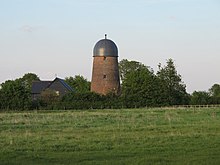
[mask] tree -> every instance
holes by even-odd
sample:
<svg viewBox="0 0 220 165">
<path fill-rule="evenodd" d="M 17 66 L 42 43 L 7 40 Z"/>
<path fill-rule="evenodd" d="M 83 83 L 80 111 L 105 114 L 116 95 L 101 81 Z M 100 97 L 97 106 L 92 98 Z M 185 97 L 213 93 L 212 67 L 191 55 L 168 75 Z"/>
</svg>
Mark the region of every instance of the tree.
<svg viewBox="0 0 220 165">
<path fill-rule="evenodd" d="M 214 84 L 209 90 L 209 92 L 211 99 L 212 104 L 219 104 L 220 102 L 220 85 L 218 84 Z"/>
<path fill-rule="evenodd" d="M 21 79 L 21 80 L 27 88 L 31 89 L 32 83 L 34 81 L 40 81 L 40 79 L 36 74 L 32 73 L 28 73 L 24 74 L 24 75 Z"/>
<path fill-rule="evenodd" d="M 188 102 L 188 95 L 186 91 L 186 85 L 182 82 L 181 75 L 177 73 L 177 72 L 176 68 L 172 59 L 168 59 L 166 63 L 166 66 L 162 67 L 160 63 L 159 65 L 159 69 L 157 73 L 157 77 L 158 77 L 160 81 L 161 93 L 160 91 L 162 98 L 163 102 L 169 104 L 167 105 L 172 105 L 187 104 Z"/>
<path fill-rule="evenodd" d="M 1 84 L 1 88 L 2 87 L 0 91 L 1 95 L 1 104 L 2 109 L 9 109 L 18 110 L 22 109 L 22 110 L 26 109 L 30 109 L 29 108 L 31 104 L 30 99 L 30 93 L 25 86 L 21 80 L 22 79 L 18 79 L 14 80 L 9 80 Z"/>
<path fill-rule="evenodd" d="M 33 81 L 35 80 L 39 80 L 39 77 L 35 74 L 31 73 L 27 73 L 21 78 L 19 78 L 15 80 L 8 80 L 1 84 L 0 95 L 1 109 L 12 109 L 16 110 L 25 109 L 29 109 L 31 106 L 31 86 Z"/>
<path fill-rule="evenodd" d="M 123 60 L 119 63 L 121 63 L 120 67 L 122 79 L 122 96 L 124 100 L 124 104 L 128 107 L 139 107 L 156 105 L 157 103 L 157 90 L 158 92 L 157 78 L 154 74 L 152 69 L 139 62 L 133 61 Z"/>
<path fill-rule="evenodd" d="M 210 103 L 210 96 L 208 92 L 204 91 L 194 91 L 191 96 L 191 99 L 190 104 L 195 105 L 206 105 Z"/>
<path fill-rule="evenodd" d="M 75 91 L 75 92 L 80 93 L 89 92 L 90 90 L 90 85 L 91 83 L 86 79 L 84 77 L 80 75 L 76 75 L 73 79 L 73 77 L 69 77 L 65 78 L 66 83 L 70 85 Z"/>
<path fill-rule="evenodd" d="M 125 80 L 126 75 L 132 71 L 135 71 L 146 68 L 147 67 L 143 64 L 139 62 L 135 61 L 129 61 L 126 59 L 124 59 L 120 61 L 119 64 L 119 69 L 121 81 L 123 82 L 124 78 Z"/>
</svg>

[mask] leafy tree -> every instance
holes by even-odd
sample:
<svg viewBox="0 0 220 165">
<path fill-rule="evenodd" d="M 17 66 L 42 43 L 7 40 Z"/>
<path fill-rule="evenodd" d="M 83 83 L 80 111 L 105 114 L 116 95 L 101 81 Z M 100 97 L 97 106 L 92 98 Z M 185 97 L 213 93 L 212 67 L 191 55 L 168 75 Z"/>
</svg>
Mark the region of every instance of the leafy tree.
<svg viewBox="0 0 220 165">
<path fill-rule="evenodd" d="M 210 96 L 208 92 L 204 91 L 194 91 L 191 96 L 191 99 L 190 104 L 195 105 L 206 105 L 210 103 Z"/>
<path fill-rule="evenodd" d="M 125 105 L 128 107 L 136 107 L 151 106 L 157 104 L 157 93 L 158 89 L 157 82 L 157 78 L 154 74 L 152 69 L 150 69 L 146 66 L 139 62 L 133 61 L 123 60 L 123 65 L 121 65 L 121 70 L 123 74 L 120 75 L 123 77 L 122 86 L 122 97 L 124 100 Z"/>
<path fill-rule="evenodd" d="M 0 93 L 1 110 L 2 109 L 12 109 L 16 110 L 25 109 L 29 109 L 31 106 L 31 85 L 34 80 L 39 80 L 39 77 L 35 74 L 31 73 L 27 73 L 21 78 L 19 78 L 15 80 L 8 80 L 1 84 Z"/>
<path fill-rule="evenodd" d="M 126 75 L 132 71 L 135 71 L 146 68 L 147 67 L 143 64 L 139 62 L 135 61 L 129 61 L 126 59 L 124 59 L 120 61 L 119 64 L 119 69 L 121 81 L 123 82 L 123 81 L 126 77 Z"/>
<path fill-rule="evenodd" d="M 181 75 L 177 73 L 177 72 L 176 68 L 172 59 L 168 59 L 166 63 L 166 66 L 162 67 L 160 63 L 159 66 L 159 70 L 157 73 L 157 77 L 158 77 L 160 81 L 161 93 L 160 91 L 162 98 L 163 102 L 169 105 L 173 105 L 186 104 L 188 103 L 188 95 L 186 91 L 186 85 L 182 82 Z"/>
<path fill-rule="evenodd" d="M 211 98 L 211 103 L 214 104 L 219 104 L 220 102 L 220 85 L 219 84 L 215 84 L 209 89 L 209 93 Z"/>
<path fill-rule="evenodd" d="M 90 90 L 90 85 L 91 83 L 86 79 L 84 77 L 80 75 L 76 75 L 75 77 L 69 77 L 65 78 L 66 83 L 70 85 L 77 93 L 82 93 L 91 91 Z"/>
<path fill-rule="evenodd" d="M 1 104 L 2 109 L 12 109 L 17 110 L 22 109 L 28 109 L 30 106 L 30 93 L 24 85 L 20 78 L 15 80 L 9 80 L 1 84 L 2 88 L 1 89 Z"/>
<path fill-rule="evenodd" d="M 32 73 L 28 73 L 24 75 L 21 79 L 21 80 L 28 89 L 31 89 L 32 83 L 34 81 L 39 81 L 40 79 L 36 74 Z"/>
</svg>

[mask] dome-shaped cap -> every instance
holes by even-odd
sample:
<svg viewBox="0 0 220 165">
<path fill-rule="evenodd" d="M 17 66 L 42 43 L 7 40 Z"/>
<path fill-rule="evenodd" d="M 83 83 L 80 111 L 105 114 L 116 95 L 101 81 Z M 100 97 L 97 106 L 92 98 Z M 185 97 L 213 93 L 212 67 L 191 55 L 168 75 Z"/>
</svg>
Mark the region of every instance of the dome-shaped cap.
<svg viewBox="0 0 220 165">
<path fill-rule="evenodd" d="M 105 56 L 118 57 L 118 50 L 116 44 L 112 41 L 108 39 L 107 38 L 106 36 L 108 35 L 105 35 L 105 39 L 103 39 L 97 42 L 93 50 L 93 56 Z"/>
</svg>

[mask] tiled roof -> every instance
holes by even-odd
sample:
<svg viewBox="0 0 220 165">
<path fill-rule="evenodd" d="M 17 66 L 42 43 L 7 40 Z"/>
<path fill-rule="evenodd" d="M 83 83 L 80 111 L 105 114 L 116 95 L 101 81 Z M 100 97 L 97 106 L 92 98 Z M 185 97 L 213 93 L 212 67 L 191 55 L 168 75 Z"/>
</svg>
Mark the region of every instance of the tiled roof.
<svg viewBox="0 0 220 165">
<path fill-rule="evenodd" d="M 35 81 L 32 83 L 32 87 L 31 92 L 33 94 L 39 94 L 45 89 L 53 82 L 51 81 Z"/>
<path fill-rule="evenodd" d="M 32 83 L 32 87 L 31 92 L 33 94 L 39 94 L 44 90 L 47 88 L 49 88 L 55 81 L 59 81 L 66 89 L 70 91 L 74 91 L 64 80 L 59 78 L 56 78 L 52 81 L 35 81 Z"/>
<path fill-rule="evenodd" d="M 66 88 L 70 91 L 75 91 L 72 89 L 73 88 L 69 86 L 63 79 L 57 78 L 65 88 Z"/>
</svg>

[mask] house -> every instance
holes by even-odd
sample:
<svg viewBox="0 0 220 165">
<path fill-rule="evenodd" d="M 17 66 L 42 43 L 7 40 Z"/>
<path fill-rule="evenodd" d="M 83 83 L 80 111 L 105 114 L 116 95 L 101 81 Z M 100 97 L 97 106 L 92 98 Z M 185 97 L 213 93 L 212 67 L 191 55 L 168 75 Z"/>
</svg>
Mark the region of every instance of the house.
<svg viewBox="0 0 220 165">
<path fill-rule="evenodd" d="M 59 78 L 56 78 L 52 81 L 34 81 L 32 84 L 31 94 L 32 98 L 33 101 L 38 99 L 40 98 L 43 91 L 48 90 L 54 91 L 58 97 L 61 97 L 70 92 L 73 92 L 73 90 L 64 80 Z"/>
</svg>

